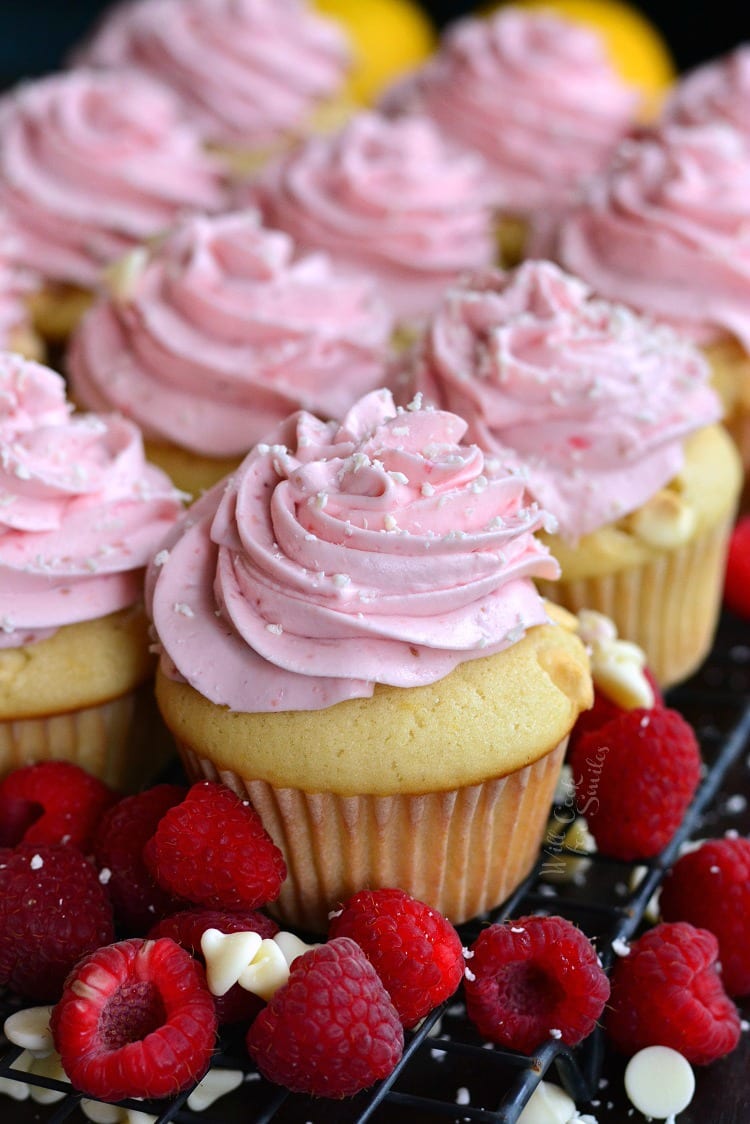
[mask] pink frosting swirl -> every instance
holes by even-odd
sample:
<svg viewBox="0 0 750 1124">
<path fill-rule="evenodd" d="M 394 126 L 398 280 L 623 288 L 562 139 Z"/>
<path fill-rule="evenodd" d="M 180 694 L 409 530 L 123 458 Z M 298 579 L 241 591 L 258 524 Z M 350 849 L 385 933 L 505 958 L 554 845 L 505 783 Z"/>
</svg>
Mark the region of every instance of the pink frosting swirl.
<svg viewBox="0 0 750 1124">
<path fill-rule="evenodd" d="M 216 163 L 204 153 L 193 129 L 180 115 L 177 104 L 169 90 L 136 71 L 99 72 L 80 70 L 32 82 L 7 95 L 0 104 L 0 201 L 17 224 L 26 261 L 48 279 L 91 287 L 96 283 L 102 266 L 173 222 L 185 210 L 219 210 L 226 198 Z"/>
<path fill-rule="evenodd" d="M 324 249 L 343 266 L 372 273 L 381 283 L 400 319 L 422 317 L 435 305 L 443 289 L 459 272 L 490 264 L 496 251 L 481 162 L 474 155 L 452 153 L 426 117 L 392 121 L 374 114 L 357 114 L 339 134 L 330 138 L 314 138 L 267 170 L 251 193 L 261 206 L 269 225 L 288 231 L 300 247 Z"/>
<path fill-rule="evenodd" d="M 316 106 L 342 91 L 351 58 L 345 36 L 337 24 L 320 16 L 303 0 L 142 0 L 120 5 L 106 17 L 100 29 L 79 57 L 88 63 L 103 66 L 129 65 L 139 67 L 168 84 L 180 97 L 204 139 L 225 145 L 265 146 L 286 135 L 302 132 Z"/>
<path fill-rule="evenodd" d="M 24 646 L 66 624 L 98 618 L 136 603 L 142 595 L 143 569 L 181 510 L 180 498 L 165 475 L 145 462 L 138 429 L 119 416 L 71 415 L 62 378 L 47 368 L 7 352 L 0 354 L 0 647 Z"/>
<path fill-rule="evenodd" d="M 558 521 L 560 534 L 573 541 L 637 508 L 677 474 L 683 463 L 683 439 L 687 434 L 719 418 L 719 402 L 707 383 L 709 371 L 700 353 L 666 327 L 656 327 L 623 307 L 592 298 L 586 285 L 547 262 L 527 262 L 510 274 L 492 272 L 472 278 L 451 291 L 431 323 L 415 364 L 414 383 L 430 399 L 468 419 L 468 437 L 496 455 L 523 464 L 529 491 Z"/>
<path fill-rule="evenodd" d="M 29 321 L 29 315 L 26 305 L 26 299 L 34 287 L 34 276 L 21 266 L 22 254 L 20 240 L 13 230 L 6 214 L 0 213 L 0 351 L 10 347 L 14 331 L 27 325 Z"/>
<path fill-rule="evenodd" d="M 595 32 L 548 13 L 509 9 L 489 18 L 459 20 L 445 34 L 439 52 L 424 67 L 385 97 L 387 110 L 420 109 L 430 115 L 453 140 L 482 154 L 491 172 L 493 196 L 497 206 L 523 215 L 541 207 L 567 204 L 581 181 L 604 166 L 635 117 L 637 94 L 621 80 L 607 59 L 602 40 Z"/>
<path fill-rule="evenodd" d="M 736 128 L 750 141 L 750 44 L 743 44 L 727 55 L 707 63 L 684 76 L 678 83 L 664 107 L 663 120 L 668 123 L 689 126 L 717 123 L 724 123 Z"/>
<path fill-rule="evenodd" d="M 586 280 L 600 295 L 629 305 L 657 319 L 667 321 L 701 341 L 722 333 L 734 334 L 750 350 L 750 145 L 730 127 L 717 125 L 691 128 L 672 126 L 624 143 L 609 171 L 589 183 L 584 200 L 560 219 L 551 244 L 531 242 L 535 253 L 548 251 L 562 266 Z"/>
<path fill-rule="evenodd" d="M 225 457 L 241 454 L 295 409 L 303 408 L 327 418 L 340 416 L 361 394 L 382 384 L 392 321 L 371 280 L 337 274 L 324 254 L 298 256 L 288 235 L 261 227 L 256 213 L 245 211 L 214 218 L 200 217 L 187 220 L 150 253 L 128 296 L 103 300 L 87 314 L 72 342 L 68 365 L 76 398 L 90 409 L 116 409 L 135 420 L 148 437 L 173 443 L 203 455 Z"/>
<path fill-rule="evenodd" d="M 406 687 L 437 681 L 463 661 L 497 652 L 521 638 L 527 628 L 547 619 L 531 577 L 558 575 L 557 565 L 533 534 L 545 518 L 535 505 L 526 504 L 523 482 L 487 459 L 478 447 L 461 444 L 466 422 L 449 413 L 412 407 L 396 411 L 390 392 L 380 389 L 359 400 L 340 424 L 322 422 L 305 412 L 292 416 L 276 431 L 274 443 L 257 446 L 225 486 L 218 485 L 195 506 L 150 569 L 148 583 L 152 615 L 167 674 L 184 679 L 211 701 L 245 712 L 322 708 L 349 698 L 371 696 L 376 682 Z"/>
</svg>

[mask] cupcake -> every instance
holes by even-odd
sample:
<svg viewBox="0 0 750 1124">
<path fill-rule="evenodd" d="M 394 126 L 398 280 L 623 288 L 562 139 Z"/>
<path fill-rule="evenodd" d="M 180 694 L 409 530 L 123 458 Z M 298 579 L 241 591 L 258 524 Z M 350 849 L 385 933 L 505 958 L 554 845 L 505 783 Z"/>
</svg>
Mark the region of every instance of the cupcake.
<svg viewBox="0 0 750 1124">
<path fill-rule="evenodd" d="M 147 596 L 161 654 L 156 697 L 191 777 L 218 778 L 251 801 L 286 858 L 289 874 L 274 910 L 286 923 L 324 930 L 329 910 L 360 887 L 398 885 L 459 922 L 499 903 L 529 871 L 535 860 L 568 734 L 580 710 L 591 704 L 591 683 L 585 649 L 572 630 L 551 622 L 531 578 L 554 578 L 558 568 L 534 534 L 545 516 L 525 500 L 522 482 L 461 440 L 466 423 L 452 414 L 417 407 L 397 411 L 389 391 L 379 390 L 356 402 L 340 424 L 297 412 L 252 451 L 231 478 L 198 501 L 149 568 Z"/>
<path fill-rule="evenodd" d="M 696 126 L 718 123 L 724 123 L 738 130 L 750 141 L 750 43 L 739 46 L 728 54 L 713 60 L 685 74 L 675 86 L 663 109 L 662 122 L 684 126 Z"/>
<path fill-rule="evenodd" d="M 71 415 L 62 378 L 47 368 L 7 352 L 0 354 L 0 717 L 0 774 L 30 762 L 53 758 L 72 760 L 117 788 L 136 787 L 158 767 L 154 746 L 128 745 L 138 689 L 153 673 L 142 594 L 144 567 L 181 509 L 179 497 L 164 474 L 145 463 L 140 436 L 133 424 L 117 416 Z"/>
<path fill-rule="evenodd" d="M 426 333 L 410 378 L 426 400 L 462 415 L 468 422 L 468 438 L 516 468 L 536 501 L 557 519 L 557 531 L 547 540 L 562 569 L 561 581 L 539 585 L 545 594 L 571 610 L 595 609 L 613 619 L 621 636 L 643 647 L 655 677 L 664 687 L 685 677 L 703 660 L 710 647 L 718 617 L 726 548 L 742 476 L 733 445 L 719 425 L 720 403 L 708 385 L 709 369 L 699 351 L 665 326 L 657 327 L 623 307 L 592 297 L 587 286 L 548 262 L 527 262 L 508 275 L 493 272 L 471 278 L 449 292 Z"/>
<path fill-rule="evenodd" d="M 632 125 L 638 110 L 638 93 L 624 83 L 608 59 L 604 43 L 595 32 L 554 14 L 509 7 L 488 18 L 467 18 L 453 24 L 444 35 L 436 56 L 384 97 L 387 112 L 421 111 L 429 115 L 452 142 L 480 153 L 488 166 L 488 180 L 498 217 L 502 264 L 513 265 L 522 255 L 530 215 L 558 211 L 569 204 L 583 181 L 606 165 L 620 140 Z"/>
<path fill-rule="evenodd" d="M 114 292 L 91 308 L 74 336 L 68 358 L 73 397 L 88 409 L 118 411 L 134 420 L 145 434 L 148 458 L 165 469 L 179 487 L 196 495 L 236 468 L 251 446 L 296 409 L 305 409 L 326 418 L 340 417 L 355 400 L 382 383 L 391 330 L 391 316 L 369 278 L 353 278 L 336 270 L 324 254 L 297 254 L 289 235 L 262 228 L 256 213 L 247 211 L 216 217 L 193 217 L 182 222 L 160 243 L 134 253 L 108 274 Z"/>
<path fill-rule="evenodd" d="M 328 138 L 313 138 L 265 171 L 248 194 L 260 207 L 268 225 L 287 231 L 302 249 L 324 249 L 338 265 L 354 271 L 371 273 L 385 291 L 399 323 L 408 327 L 428 315 L 446 287 L 460 272 L 489 265 L 495 258 L 494 236 L 482 162 L 472 154 L 455 154 L 441 138 L 434 125 L 426 117 L 392 121 L 373 113 L 357 114 L 338 135 Z"/>
<path fill-rule="evenodd" d="M 238 172 L 248 173 L 311 132 L 326 131 L 342 123 L 349 110 L 345 92 L 351 61 L 350 50 L 343 30 L 302 0 L 141 0 L 119 5 L 107 13 L 94 37 L 78 54 L 79 61 L 102 67 L 134 66 L 172 87 L 204 141 Z"/>
<path fill-rule="evenodd" d="M 582 200 L 560 220 L 552 237 L 538 240 L 533 248 L 554 257 L 565 268 L 586 280 L 599 295 L 626 304 L 658 321 L 670 323 L 702 347 L 712 367 L 714 385 L 722 400 L 726 424 L 739 448 L 746 470 L 750 465 L 750 145 L 735 129 L 716 124 L 699 127 L 669 126 L 623 144 L 609 170 L 590 182 Z"/>
<path fill-rule="evenodd" d="M 33 316 L 41 335 L 57 340 L 66 337 L 89 303 L 103 267 L 143 240 L 159 233 L 185 211 L 221 209 L 226 195 L 216 163 L 203 152 L 196 134 L 182 116 L 170 91 L 139 73 L 123 71 L 106 73 L 79 70 L 28 83 L 8 93 L 0 103 L 0 207 L 6 210 L 18 233 L 22 264 L 39 275 L 39 287 L 32 297 Z"/>
<path fill-rule="evenodd" d="M 40 360 L 44 358 L 44 344 L 32 327 L 26 299 L 36 283 L 32 275 L 19 264 L 20 253 L 19 240 L 15 235 L 6 215 L 0 212 L 0 351 L 13 351 L 31 359 Z"/>
</svg>

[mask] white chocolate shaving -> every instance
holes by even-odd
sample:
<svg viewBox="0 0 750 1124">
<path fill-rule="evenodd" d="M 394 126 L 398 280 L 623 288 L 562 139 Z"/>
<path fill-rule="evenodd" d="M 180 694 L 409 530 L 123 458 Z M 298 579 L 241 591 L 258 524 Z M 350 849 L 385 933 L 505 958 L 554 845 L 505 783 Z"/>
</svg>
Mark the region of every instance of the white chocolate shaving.
<svg viewBox="0 0 750 1124">
<path fill-rule="evenodd" d="M 654 691 L 644 673 L 646 662 L 645 652 L 637 645 L 629 641 L 618 639 L 614 624 L 609 618 L 592 610 L 581 610 L 578 616 L 578 634 L 590 650 L 592 677 L 597 688 L 617 705 L 625 709 L 652 708 L 655 700 Z"/>
</svg>

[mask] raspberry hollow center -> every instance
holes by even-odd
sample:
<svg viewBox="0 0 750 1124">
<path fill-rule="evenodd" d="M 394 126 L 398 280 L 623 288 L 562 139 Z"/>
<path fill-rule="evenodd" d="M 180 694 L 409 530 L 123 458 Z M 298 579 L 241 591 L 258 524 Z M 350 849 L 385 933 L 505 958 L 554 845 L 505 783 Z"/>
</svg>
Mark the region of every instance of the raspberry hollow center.
<svg viewBox="0 0 750 1124">
<path fill-rule="evenodd" d="M 527 963 L 509 965 L 498 981 L 498 991 L 500 999 L 505 1007 L 520 1014 L 538 1017 L 554 1011 L 557 1005 L 564 997 L 564 992 L 559 983 L 545 971 L 536 965 Z"/>
<path fill-rule="evenodd" d="M 131 1043 L 140 1041 L 166 1023 L 166 1010 L 160 993 L 155 984 L 149 981 L 141 981 L 122 985 L 113 995 L 102 1012 L 99 1022 L 99 1032 L 104 1049 L 115 1051 Z"/>
</svg>

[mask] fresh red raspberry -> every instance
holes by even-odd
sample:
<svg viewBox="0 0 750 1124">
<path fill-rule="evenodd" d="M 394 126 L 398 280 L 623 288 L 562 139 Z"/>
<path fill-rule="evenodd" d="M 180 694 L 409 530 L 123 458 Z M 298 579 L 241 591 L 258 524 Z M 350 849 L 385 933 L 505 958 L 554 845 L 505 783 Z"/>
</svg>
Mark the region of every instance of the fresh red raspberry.
<svg viewBox="0 0 750 1124">
<path fill-rule="evenodd" d="M 724 602 L 732 611 L 745 618 L 750 618 L 750 515 L 745 515 L 738 520 L 731 536 L 727 559 L 724 590 Z"/>
<path fill-rule="evenodd" d="M 403 1051 L 403 1031 L 398 1015 L 379 977 L 357 944 L 345 936 L 314 948 L 291 962 L 289 981 L 278 990 L 250 1027 L 247 1037 L 248 1051 L 264 1077 L 293 1091 L 332 1098 L 348 1097 L 392 1073 Z"/>
<path fill-rule="evenodd" d="M 13 846 L 23 841 L 35 844 L 67 843 L 85 852 L 89 849 L 93 832 L 102 815 L 117 798 L 115 793 L 104 783 L 75 764 L 64 761 L 46 761 L 15 769 L 0 782 L 0 845 Z"/>
<path fill-rule="evenodd" d="M 659 1045 L 670 1047 L 682 1053 L 692 1064 L 706 1064 L 732 1051 L 740 1038 L 740 1020 L 736 1008 L 725 992 L 717 969 L 718 943 L 712 933 L 685 923 L 657 925 L 631 945 L 628 955 L 618 959 L 612 974 L 612 990 L 606 1022 L 606 1030 L 614 1046 L 623 1053 L 631 1055 L 648 1046 Z"/>
<path fill-rule="evenodd" d="M 528 916 L 512 921 L 491 925 L 481 933 L 470 949 L 464 984 L 467 1013 L 483 1036 L 502 1046 L 530 1054 L 552 1035 L 573 1047 L 590 1033 L 601 1015 L 609 994 L 608 979 L 588 938 L 568 920 L 557 916 Z"/>
<path fill-rule="evenodd" d="M 156 1098 L 174 1095 L 200 1079 L 208 1068 L 215 1042 L 216 1020 L 213 1000 L 207 988 L 202 967 L 184 950 L 168 938 L 155 941 L 132 939 L 101 948 L 79 962 L 67 978 L 63 995 L 53 1010 L 50 1022 L 53 1038 L 66 1073 L 77 1090 L 90 1097 L 110 1102 L 128 1098 Z"/>
<path fill-rule="evenodd" d="M 680 824 L 700 779 L 701 761 L 699 748 L 692 728 L 675 709 L 663 708 L 626 710 L 600 728 L 581 739 L 570 760 L 579 812 L 584 816 L 601 852 L 612 857 L 628 860 L 653 857 L 667 844 Z"/>
<path fill-rule="evenodd" d="M 583 737 L 594 730 L 598 730 L 612 719 L 623 713 L 624 709 L 595 687 L 593 707 L 588 710 L 581 712 L 571 732 L 568 747 L 568 759 L 572 756 L 576 747 Z M 650 669 L 644 668 L 644 674 L 654 693 L 654 709 L 661 709 L 664 705 L 663 695 Z"/>
<path fill-rule="evenodd" d="M 722 982 L 729 995 L 743 996 L 750 993 L 750 840 L 743 838 L 723 838 L 704 842 L 698 850 L 683 854 L 664 879 L 659 900 L 662 918 L 668 922 L 685 921 L 697 927 L 710 930 L 718 940 Z"/>
<path fill-rule="evenodd" d="M 229 913 L 216 910 L 194 909 L 185 911 L 159 921 L 147 934 L 149 940 L 168 936 L 205 965 L 201 949 L 201 938 L 206 929 L 214 928 L 225 934 L 250 931 L 256 932 L 263 938 L 272 938 L 280 929 L 272 919 L 257 911 L 248 911 L 244 913 Z M 257 1015 L 264 1005 L 261 999 L 236 983 L 224 996 L 214 997 L 219 1024 L 223 1024 L 242 1021 L 249 1022 Z"/>
<path fill-rule="evenodd" d="M 163 784 L 122 799 L 103 816 L 94 835 L 92 846 L 96 863 L 102 872 L 110 872 L 105 885 L 114 909 L 116 918 L 124 933 L 141 935 L 159 918 L 175 912 L 184 902 L 160 888 L 147 868 L 143 858 L 143 847 L 156 830 L 163 814 L 184 799 L 187 790 L 183 786 Z"/>
<path fill-rule="evenodd" d="M 158 883 L 169 892 L 206 907 L 231 911 L 254 909 L 276 898 L 287 872 L 283 856 L 263 827 L 260 817 L 251 805 L 222 784 L 202 780 L 192 786 L 183 802 L 172 808 L 163 816 L 155 833 L 145 846 L 143 854 L 147 866 Z"/>
<path fill-rule="evenodd" d="M 22 843 L 14 850 L 0 851 L 0 986 L 5 985 L 26 998 L 39 1002 L 52 1002 L 59 997 L 66 974 L 80 957 L 114 938 L 112 909 L 94 868 L 78 850 L 66 845 L 35 845 Z"/>
<path fill-rule="evenodd" d="M 330 938 L 349 936 L 360 946 L 380 977 L 405 1027 L 409 1028 L 455 992 L 461 981 L 464 969 L 463 949 L 459 936 L 450 922 L 437 911 L 399 889 L 362 890 L 347 901 L 342 910 L 332 918 L 329 933 Z"/>
</svg>

